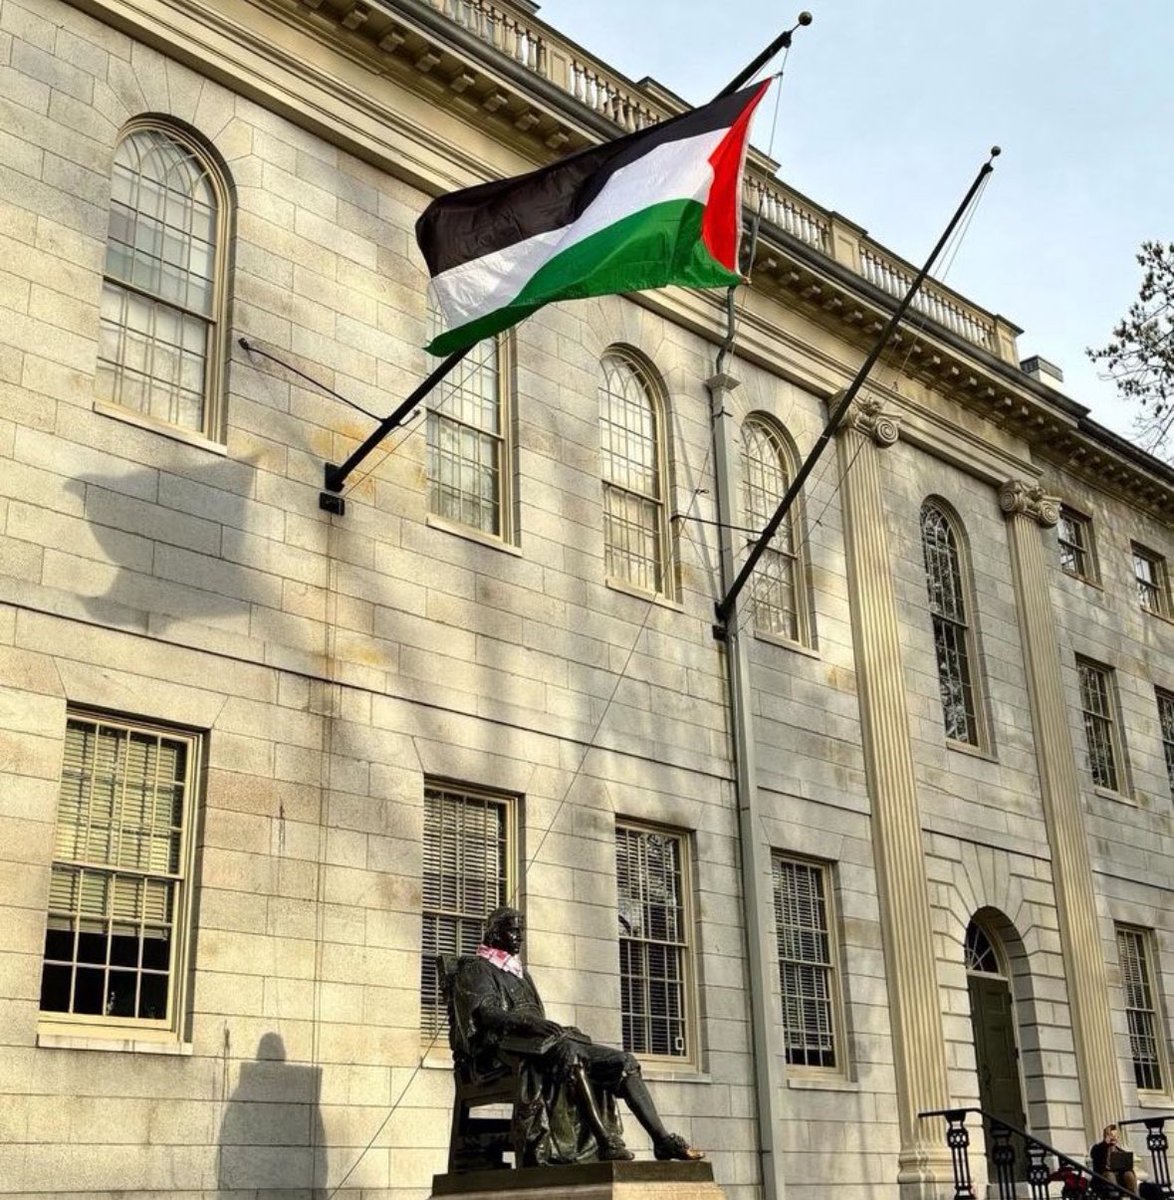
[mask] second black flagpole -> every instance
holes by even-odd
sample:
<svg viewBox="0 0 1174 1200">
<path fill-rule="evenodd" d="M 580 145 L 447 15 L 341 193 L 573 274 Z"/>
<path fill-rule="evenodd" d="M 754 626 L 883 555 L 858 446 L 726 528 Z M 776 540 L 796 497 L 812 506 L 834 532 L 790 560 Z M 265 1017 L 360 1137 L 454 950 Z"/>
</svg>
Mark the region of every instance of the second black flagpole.
<svg viewBox="0 0 1174 1200">
<path fill-rule="evenodd" d="M 767 548 L 826 446 L 848 412 L 852 403 L 913 301 L 949 238 L 968 209 L 984 179 L 993 169 L 993 159 L 999 155 L 1000 148 L 995 146 L 921 269 L 878 337 L 877 341 L 849 386 L 839 397 L 819 438 L 792 481 L 770 521 L 762 531 L 724 599 L 715 606 L 719 626 L 715 633 L 722 637 L 737 598 L 761 556 Z"/>
<path fill-rule="evenodd" d="M 345 512 L 345 502 L 340 495 L 347 477 L 388 434 L 401 423 L 429 392 L 447 376 L 469 352 L 472 346 L 450 354 L 429 375 L 368 437 L 341 465 L 326 463 L 324 473 L 325 492 L 320 493 L 319 508 L 340 516 Z M 812 20 L 810 13 L 801 12 L 797 24 L 781 34 L 732 79 L 713 99 L 719 99 L 733 93 L 782 49 L 790 46 L 793 33 L 798 27 L 809 25 Z"/>
</svg>

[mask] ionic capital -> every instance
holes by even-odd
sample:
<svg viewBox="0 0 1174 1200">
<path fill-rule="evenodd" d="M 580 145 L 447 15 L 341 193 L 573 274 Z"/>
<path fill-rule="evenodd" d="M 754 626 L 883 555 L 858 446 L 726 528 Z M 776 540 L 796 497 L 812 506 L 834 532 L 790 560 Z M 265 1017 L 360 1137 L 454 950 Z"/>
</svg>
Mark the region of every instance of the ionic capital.
<svg viewBox="0 0 1174 1200">
<path fill-rule="evenodd" d="M 883 412 L 882 401 L 874 396 L 866 396 L 855 399 L 849 417 L 853 427 L 861 433 L 871 438 L 878 446 L 887 447 L 895 443 L 899 437 L 899 420 Z"/>
<path fill-rule="evenodd" d="M 999 490 L 999 499 L 1000 507 L 1007 516 L 1022 514 L 1035 520 L 1041 527 L 1050 528 L 1058 523 L 1060 515 L 1059 498 L 1046 495 L 1040 485 L 1013 479 L 1002 484 Z"/>
</svg>

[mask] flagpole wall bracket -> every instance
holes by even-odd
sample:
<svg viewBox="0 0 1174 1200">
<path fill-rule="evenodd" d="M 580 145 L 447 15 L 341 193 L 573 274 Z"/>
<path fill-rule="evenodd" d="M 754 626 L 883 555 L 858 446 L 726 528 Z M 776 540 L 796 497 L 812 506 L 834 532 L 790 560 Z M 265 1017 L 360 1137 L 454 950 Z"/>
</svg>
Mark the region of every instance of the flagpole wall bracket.
<svg viewBox="0 0 1174 1200">
<path fill-rule="evenodd" d="M 340 493 L 342 489 L 342 483 L 337 477 L 340 470 L 336 464 L 326 463 L 324 469 L 324 491 L 320 492 L 319 499 L 319 509 L 337 516 L 345 516 L 346 508 L 346 500 Z"/>
</svg>

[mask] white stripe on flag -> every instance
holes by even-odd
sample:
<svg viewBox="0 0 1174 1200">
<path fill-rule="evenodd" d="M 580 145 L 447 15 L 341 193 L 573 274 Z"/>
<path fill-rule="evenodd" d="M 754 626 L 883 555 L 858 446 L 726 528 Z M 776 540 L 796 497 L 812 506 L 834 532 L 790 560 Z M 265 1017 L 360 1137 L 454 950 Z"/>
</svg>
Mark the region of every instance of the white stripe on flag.
<svg viewBox="0 0 1174 1200">
<path fill-rule="evenodd" d="M 615 172 L 589 207 L 570 225 L 525 239 L 509 247 L 460 264 L 434 277 L 431 282 L 448 329 L 457 328 L 508 305 L 538 271 L 558 254 L 625 217 L 666 201 L 694 199 L 704 203 L 713 183 L 713 171 L 708 159 L 729 131 L 722 129 L 654 147 L 647 155 Z"/>
</svg>

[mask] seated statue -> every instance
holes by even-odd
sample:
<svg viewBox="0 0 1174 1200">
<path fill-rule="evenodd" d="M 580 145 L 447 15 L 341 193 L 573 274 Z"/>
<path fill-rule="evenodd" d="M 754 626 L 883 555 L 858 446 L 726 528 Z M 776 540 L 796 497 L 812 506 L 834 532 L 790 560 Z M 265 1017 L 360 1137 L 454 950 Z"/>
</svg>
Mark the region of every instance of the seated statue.
<svg viewBox="0 0 1174 1200">
<path fill-rule="evenodd" d="M 548 1020 L 534 983 L 517 958 L 523 943 L 523 919 L 517 910 L 505 906 L 488 915 L 483 942 L 474 955 L 461 959 L 452 984 L 453 1045 L 478 1076 L 489 1077 L 507 1067 L 519 1079 L 514 1111 L 514 1146 L 522 1148 L 518 1166 L 633 1159 L 623 1140 L 615 1100 L 621 1098 L 652 1139 L 656 1159 L 694 1161 L 704 1155 L 664 1127 L 655 1107 L 635 1058 L 627 1052 L 599 1045 L 578 1029 Z"/>
</svg>

